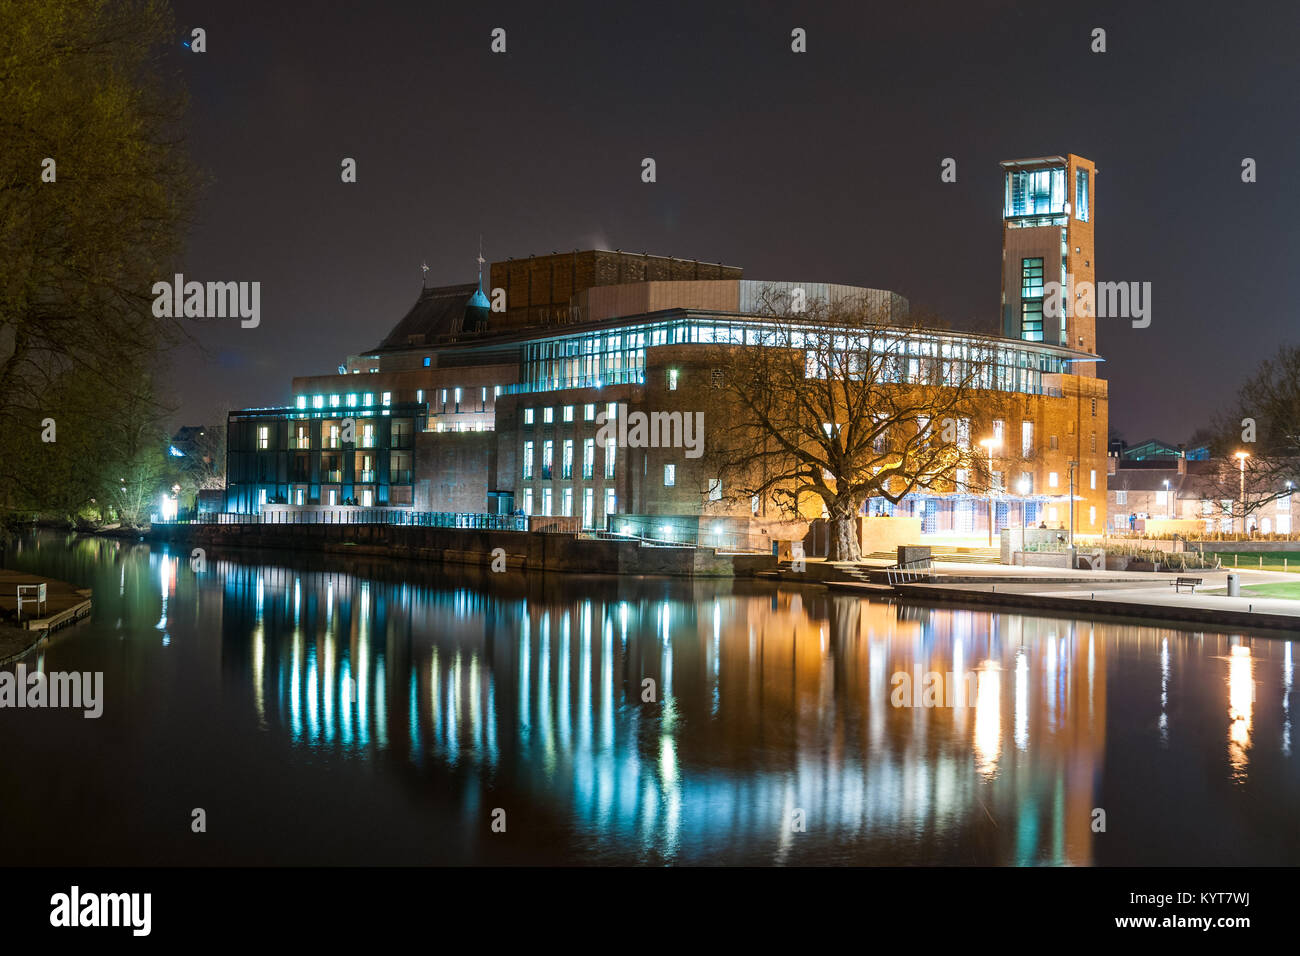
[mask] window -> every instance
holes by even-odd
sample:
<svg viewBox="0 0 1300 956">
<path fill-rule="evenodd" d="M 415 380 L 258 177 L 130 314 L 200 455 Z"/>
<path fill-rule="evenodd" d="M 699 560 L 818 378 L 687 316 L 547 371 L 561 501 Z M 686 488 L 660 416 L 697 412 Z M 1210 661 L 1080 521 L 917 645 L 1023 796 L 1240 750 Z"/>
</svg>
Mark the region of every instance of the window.
<svg viewBox="0 0 1300 956">
<path fill-rule="evenodd" d="M 1280 534 L 1291 534 L 1291 516 L 1288 514 L 1280 514 L 1276 516 L 1276 531 Z"/>
<path fill-rule="evenodd" d="M 1048 481 L 1049 487 L 1054 488 L 1058 487 L 1059 483 L 1059 477 L 1057 472 L 1050 472 Z"/>
<path fill-rule="evenodd" d="M 423 358 L 423 367 L 431 367 L 431 357 L 427 356 Z"/>
<path fill-rule="evenodd" d="M 551 424 L 554 420 L 554 407 L 547 407 L 543 409 L 543 422 L 546 424 Z"/>
<path fill-rule="evenodd" d="M 337 489 L 330 489 L 328 493 L 328 504 L 332 506 L 337 505 Z"/>
<path fill-rule="evenodd" d="M 1004 216 L 1009 217 L 1044 215 L 1058 215 L 1063 213 L 1066 200 L 1066 170 L 1062 167 L 1045 169 L 1012 171 L 1007 173 L 1004 208 Z"/>
<path fill-rule="evenodd" d="M 969 477 L 969 473 L 967 469 L 957 469 L 955 473 L 955 491 L 958 493 L 963 493 L 967 491 Z"/>
<path fill-rule="evenodd" d="M 574 419 L 574 406 L 570 405 L 563 406 L 563 415 L 562 417 L 564 422 L 572 422 Z"/>
<path fill-rule="evenodd" d="M 611 488 L 606 488 L 605 493 L 604 515 L 613 515 L 617 513 L 617 500 L 615 490 Z"/>
<path fill-rule="evenodd" d="M 562 498 L 562 516 L 567 517 L 572 517 L 573 511 L 573 491 L 572 487 L 567 487 L 563 489 Z"/>
<path fill-rule="evenodd" d="M 1096 418 L 1097 410 L 1097 398 L 1092 398 L 1090 402 L 1091 406 L 1091 416 Z"/>
<path fill-rule="evenodd" d="M 720 389 L 724 387 L 725 379 L 724 370 L 721 368 L 713 368 L 711 371 L 711 387 Z"/>
<path fill-rule="evenodd" d="M 258 426 L 258 449 L 269 449 L 269 426 Z"/>
<path fill-rule="evenodd" d="M 381 403 L 385 406 L 391 405 L 392 401 L 392 394 L 389 390 L 382 393 L 381 399 Z"/>
<path fill-rule="evenodd" d="M 671 487 L 675 485 L 675 464 L 666 464 L 664 467 L 664 487 Z"/>
<path fill-rule="evenodd" d="M 966 418 L 958 419 L 957 428 L 957 443 L 961 449 L 969 450 L 970 446 L 970 420 Z"/>
<path fill-rule="evenodd" d="M 298 488 L 295 494 L 295 504 L 299 506 L 304 505 L 305 496 L 304 489 Z"/>
<path fill-rule="evenodd" d="M 531 516 L 533 512 L 534 499 L 533 498 L 534 493 L 532 488 L 526 488 L 524 491 L 523 504 L 524 502 L 523 510 L 525 515 Z"/>
<path fill-rule="evenodd" d="M 1290 504 L 1291 496 L 1289 493 L 1278 497 L 1276 509 L 1279 513 L 1290 513 Z"/>
<path fill-rule="evenodd" d="M 562 479 L 567 480 L 572 480 L 574 443 L 572 439 L 564 439 L 562 449 Z"/>
<path fill-rule="evenodd" d="M 364 393 L 364 399 L 363 404 L 368 407 L 374 405 L 374 393 Z"/>
<path fill-rule="evenodd" d="M 362 490 L 361 502 L 362 506 L 369 507 L 373 506 L 374 503 L 373 490 L 369 489 Z"/>
<path fill-rule="evenodd" d="M 553 456 L 553 441 L 547 439 L 543 444 L 543 458 L 541 472 L 541 477 L 544 481 L 552 479 Z"/>
<path fill-rule="evenodd" d="M 1022 433 L 1021 437 L 1022 453 L 1022 458 L 1028 458 L 1032 456 L 1034 451 L 1034 425 L 1032 421 L 1022 421 Z"/>
<path fill-rule="evenodd" d="M 594 474 L 594 438 L 586 438 L 583 442 L 583 452 L 582 475 L 583 479 L 588 480 L 593 478 Z"/>
<path fill-rule="evenodd" d="M 375 447 L 376 442 L 375 437 L 374 424 L 367 423 L 362 425 L 362 447 L 368 448 Z"/>
<path fill-rule="evenodd" d="M 299 395 L 296 400 L 296 407 L 301 410 L 306 409 L 307 401 L 306 396 Z"/>
<path fill-rule="evenodd" d="M 720 478 L 713 478 L 708 480 L 708 498 L 712 501 L 717 501 L 722 499 L 722 483 Z"/>
<path fill-rule="evenodd" d="M 523 409 L 523 425 L 534 425 L 534 409 L 530 408 Z"/>
<path fill-rule="evenodd" d="M 1039 342 L 1043 341 L 1043 304 L 1044 288 L 1043 284 L 1044 270 L 1042 257 L 1022 259 L 1021 309 L 1022 340 Z"/>
<path fill-rule="evenodd" d="M 1127 505 L 1127 490 L 1118 490 L 1115 492 L 1116 498 L 1116 505 Z"/>
<path fill-rule="evenodd" d="M 341 446 L 340 433 L 340 429 L 338 425 L 330 425 L 326 442 L 325 447 L 330 448 L 338 448 Z"/>
<path fill-rule="evenodd" d="M 676 390 L 678 382 L 678 369 L 670 369 L 668 372 L 668 390 Z"/>
<path fill-rule="evenodd" d="M 596 407 L 594 403 L 588 403 L 584 405 L 584 421 L 594 421 L 596 415 L 595 411 Z"/>
<path fill-rule="evenodd" d="M 594 492 L 592 488 L 586 487 L 583 492 L 582 519 L 584 528 L 590 528 L 594 527 Z"/>
<path fill-rule="evenodd" d="M 312 400 L 312 406 L 316 409 L 320 409 L 324 407 L 324 395 L 315 395 Z"/>
<path fill-rule="evenodd" d="M 1089 171 L 1085 169 L 1076 169 L 1075 210 L 1075 216 L 1079 221 L 1089 221 Z"/>
<path fill-rule="evenodd" d="M 1058 450 L 1059 444 L 1058 436 L 1052 435 L 1049 439 L 1049 450 Z"/>
<path fill-rule="evenodd" d="M 1155 492 L 1156 505 L 1160 506 L 1165 506 L 1167 503 L 1167 492 L 1163 489 Z"/>
<path fill-rule="evenodd" d="M 616 442 L 612 439 L 606 440 L 604 458 L 604 478 L 611 479 L 615 477 L 616 457 Z"/>
<path fill-rule="evenodd" d="M 1033 490 L 1033 476 L 1031 472 L 1021 471 L 1020 486 L 1016 490 L 1024 495 L 1032 494 Z"/>
<path fill-rule="evenodd" d="M 617 417 L 617 403 L 611 402 L 606 404 L 606 421 L 614 421 Z"/>
<path fill-rule="evenodd" d="M 481 387 L 480 402 L 480 411 L 486 411 L 487 391 L 487 386 Z"/>
<path fill-rule="evenodd" d="M 329 404 L 331 408 L 339 407 L 341 400 L 341 396 L 338 394 L 332 394 L 329 399 Z"/>
<path fill-rule="evenodd" d="M 1096 435 L 1095 431 L 1090 433 L 1090 451 L 1095 453 L 1097 449 Z"/>
<path fill-rule="evenodd" d="M 261 488 L 259 491 L 259 504 L 266 504 L 268 496 L 267 495 L 267 489 Z"/>
<path fill-rule="evenodd" d="M 346 403 L 347 407 L 354 408 L 357 406 L 358 401 L 358 397 L 357 393 L 349 393 L 346 398 Z"/>
<path fill-rule="evenodd" d="M 454 412 L 458 414 L 461 410 L 462 392 L 462 387 L 456 387 L 454 390 Z"/>
<path fill-rule="evenodd" d="M 524 442 L 523 449 L 523 480 L 531 480 L 533 476 L 534 446 L 534 442 L 530 440 Z"/>
<path fill-rule="evenodd" d="M 1095 469 L 1090 471 L 1090 487 L 1093 491 L 1097 488 L 1097 473 Z"/>
<path fill-rule="evenodd" d="M 751 498 L 751 513 L 758 516 L 760 507 L 760 497 L 754 494 Z"/>
<path fill-rule="evenodd" d="M 993 438 L 997 446 L 1001 446 L 1005 437 L 1005 422 L 1002 420 L 994 420 L 993 425 Z"/>
<path fill-rule="evenodd" d="M 1089 521 L 1090 525 L 1095 525 L 1096 521 L 1096 506 L 1089 507 Z"/>
<path fill-rule="evenodd" d="M 543 516 L 551 516 L 552 512 L 552 505 L 553 493 L 551 488 L 548 487 L 543 490 L 543 497 L 542 512 Z"/>
<path fill-rule="evenodd" d="M 440 396 L 442 411 L 446 412 L 448 401 L 448 389 L 442 388 Z"/>
</svg>

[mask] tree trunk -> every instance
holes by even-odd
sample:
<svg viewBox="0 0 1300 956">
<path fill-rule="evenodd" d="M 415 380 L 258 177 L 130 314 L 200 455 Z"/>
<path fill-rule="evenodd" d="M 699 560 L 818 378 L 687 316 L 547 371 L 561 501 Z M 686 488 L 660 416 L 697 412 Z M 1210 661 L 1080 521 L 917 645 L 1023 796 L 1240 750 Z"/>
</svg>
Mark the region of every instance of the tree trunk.
<svg viewBox="0 0 1300 956">
<path fill-rule="evenodd" d="M 861 561 L 861 554 L 857 534 L 857 510 L 850 502 L 836 502 L 829 510 L 830 535 L 828 561 Z"/>
</svg>

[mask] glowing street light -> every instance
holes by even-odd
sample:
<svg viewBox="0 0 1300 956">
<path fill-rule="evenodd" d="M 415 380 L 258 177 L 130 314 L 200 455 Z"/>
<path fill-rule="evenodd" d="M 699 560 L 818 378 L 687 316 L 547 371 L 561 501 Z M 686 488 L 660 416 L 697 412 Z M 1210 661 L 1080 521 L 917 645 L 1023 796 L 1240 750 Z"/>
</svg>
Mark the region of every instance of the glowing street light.
<svg viewBox="0 0 1300 956">
<path fill-rule="evenodd" d="M 1240 485 L 1240 502 L 1242 517 L 1242 532 L 1244 536 L 1246 532 L 1246 511 L 1244 489 L 1244 469 L 1246 459 L 1250 457 L 1249 453 L 1242 451 L 1238 451 L 1234 456 L 1239 461 Z"/>
</svg>

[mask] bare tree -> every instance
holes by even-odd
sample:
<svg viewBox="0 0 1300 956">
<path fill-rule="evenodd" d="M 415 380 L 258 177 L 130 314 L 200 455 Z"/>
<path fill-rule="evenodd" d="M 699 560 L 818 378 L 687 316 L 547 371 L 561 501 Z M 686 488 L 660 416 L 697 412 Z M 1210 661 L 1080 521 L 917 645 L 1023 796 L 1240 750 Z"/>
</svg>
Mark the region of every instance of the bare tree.
<svg viewBox="0 0 1300 956">
<path fill-rule="evenodd" d="M 723 396 L 734 419 L 728 428 L 711 435 L 706 460 L 732 501 L 764 496 L 792 519 L 807 515 L 807 504 L 823 508 L 831 523 L 830 560 L 859 560 L 856 519 L 868 497 L 882 497 L 895 504 L 916 491 L 950 488 L 960 468 L 981 476 L 987 469 L 970 440 L 971 420 L 977 415 L 981 387 L 988 387 L 992 351 L 985 339 L 969 336 L 958 341 L 891 323 L 891 315 L 865 300 L 796 302 L 788 293 L 768 291 L 760 311 L 768 317 L 744 331 L 744 342 L 727 348 Z"/>
<path fill-rule="evenodd" d="M 1292 492 L 1292 487 L 1300 478 L 1300 346 L 1282 346 L 1274 358 L 1264 360 L 1256 372 L 1240 386 L 1234 404 L 1216 419 L 1209 444 L 1212 456 L 1222 460 L 1223 465 L 1204 478 L 1216 510 L 1224 514 L 1248 515 Z M 1238 452 L 1247 453 L 1243 466 L 1234 459 Z"/>
</svg>

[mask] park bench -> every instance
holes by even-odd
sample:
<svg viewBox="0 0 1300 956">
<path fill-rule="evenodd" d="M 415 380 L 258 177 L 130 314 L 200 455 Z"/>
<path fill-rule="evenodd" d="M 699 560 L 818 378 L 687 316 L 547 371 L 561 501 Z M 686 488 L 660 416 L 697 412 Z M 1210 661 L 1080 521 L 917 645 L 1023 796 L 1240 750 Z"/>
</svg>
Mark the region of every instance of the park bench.
<svg viewBox="0 0 1300 956">
<path fill-rule="evenodd" d="M 17 603 L 17 616 L 21 621 L 21 612 L 24 601 L 29 604 L 36 604 L 38 612 L 47 604 L 47 584 L 41 583 L 39 584 L 18 584 L 16 593 Z"/>
<path fill-rule="evenodd" d="M 1203 583 L 1203 579 L 1199 577 L 1179 576 L 1172 582 L 1177 594 L 1181 592 L 1181 588 L 1185 586 L 1190 588 L 1193 594 L 1195 591 L 1195 587 Z"/>
</svg>

